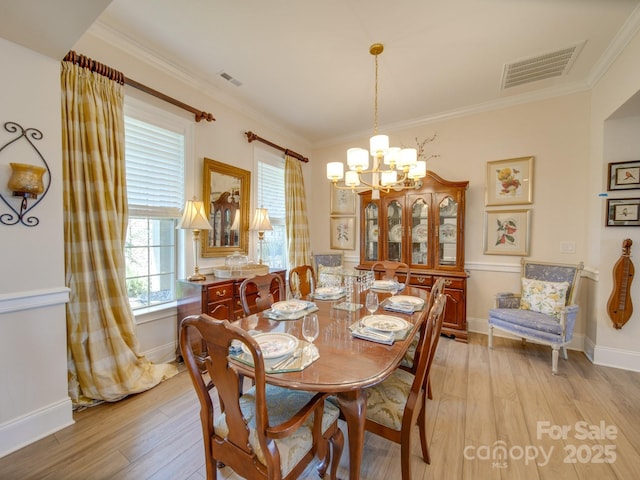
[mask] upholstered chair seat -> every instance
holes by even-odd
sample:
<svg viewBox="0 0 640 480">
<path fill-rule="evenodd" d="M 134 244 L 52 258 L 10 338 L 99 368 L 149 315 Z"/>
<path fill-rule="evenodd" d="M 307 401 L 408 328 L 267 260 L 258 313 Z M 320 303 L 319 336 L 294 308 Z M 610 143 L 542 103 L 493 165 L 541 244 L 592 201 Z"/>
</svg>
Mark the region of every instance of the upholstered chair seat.
<svg viewBox="0 0 640 480">
<path fill-rule="evenodd" d="M 489 336 L 488 340 L 489 348 L 493 349 L 493 335 L 496 328 L 522 338 L 523 343 L 526 339 L 551 346 L 552 350 L 552 373 L 557 375 L 559 351 L 562 351 L 564 360 L 568 359 L 566 348 L 572 339 L 579 308 L 574 302 L 577 295 L 578 285 L 583 264 L 571 265 L 529 261 L 522 259 L 521 293 L 498 293 L 495 298 L 495 308 L 491 309 L 488 316 Z"/>
</svg>

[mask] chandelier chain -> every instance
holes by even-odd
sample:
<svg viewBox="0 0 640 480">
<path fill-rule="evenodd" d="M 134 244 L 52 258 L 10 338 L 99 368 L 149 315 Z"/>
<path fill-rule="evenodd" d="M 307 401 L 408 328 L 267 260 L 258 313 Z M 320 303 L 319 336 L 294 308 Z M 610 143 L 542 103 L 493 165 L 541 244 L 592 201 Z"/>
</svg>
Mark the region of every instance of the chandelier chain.
<svg viewBox="0 0 640 480">
<path fill-rule="evenodd" d="M 374 135 L 378 135 L 378 84 L 379 80 L 378 71 L 378 54 L 375 54 L 375 84 L 374 107 Z"/>
</svg>

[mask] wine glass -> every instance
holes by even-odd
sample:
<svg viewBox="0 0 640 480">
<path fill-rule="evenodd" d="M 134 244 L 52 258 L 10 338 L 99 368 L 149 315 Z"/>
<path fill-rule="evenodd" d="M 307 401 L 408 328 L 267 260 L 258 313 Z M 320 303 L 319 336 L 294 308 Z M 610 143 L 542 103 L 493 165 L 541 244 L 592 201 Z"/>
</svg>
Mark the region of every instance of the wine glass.
<svg viewBox="0 0 640 480">
<path fill-rule="evenodd" d="M 317 314 L 312 313 L 304 316 L 302 326 L 302 335 L 310 344 L 309 346 L 304 348 L 310 353 L 315 347 L 313 344 L 314 340 L 318 337 L 319 333 L 319 329 L 318 318 Z"/>
<path fill-rule="evenodd" d="M 365 305 L 367 310 L 372 314 L 377 310 L 379 305 L 379 301 L 377 293 L 373 291 L 369 291 L 366 295 Z"/>
<path fill-rule="evenodd" d="M 397 279 L 394 278 L 391 283 L 390 288 L 390 290 L 391 296 L 395 296 L 399 290 L 400 289 L 400 285 L 397 280 Z"/>
</svg>

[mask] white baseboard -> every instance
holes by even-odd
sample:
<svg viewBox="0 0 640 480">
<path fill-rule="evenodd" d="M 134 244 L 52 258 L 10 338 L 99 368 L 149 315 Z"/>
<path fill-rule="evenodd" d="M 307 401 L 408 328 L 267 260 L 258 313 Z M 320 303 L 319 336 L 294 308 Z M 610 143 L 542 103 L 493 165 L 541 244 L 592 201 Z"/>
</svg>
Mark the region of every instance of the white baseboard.
<svg viewBox="0 0 640 480">
<path fill-rule="evenodd" d="M 74 423 L 72 412 L 72 401 L 67 397 L 57 402 L 0 425 L 0 458 L 18 450 L 23 447 L 58 431 Z"/>
<path fill-rule="evenodd" d="M 631 371 L 640 372 L 640 353 L 635 351 L 630 351 L 614 348 L 599 346 L 595 345 L 593 352 L 593 357 L 592 362 L 597 365 L 622 369 Z"/>
<path fill-rule="evenodd" d="M 147 358 L 147 359 L 154 363 L 170 363 L 176 361 L 176 344 L 173 342 L 161 345 L 154 348 L 141 353 Z"/>
</svg>

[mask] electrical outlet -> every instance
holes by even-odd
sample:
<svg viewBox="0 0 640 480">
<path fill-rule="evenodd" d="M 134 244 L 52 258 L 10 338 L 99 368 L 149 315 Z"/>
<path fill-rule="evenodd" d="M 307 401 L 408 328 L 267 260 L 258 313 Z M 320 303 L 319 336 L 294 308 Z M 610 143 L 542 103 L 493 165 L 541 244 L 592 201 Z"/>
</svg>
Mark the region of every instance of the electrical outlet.
<svg viewBox="0 0 640 480">
<path fill-rule="evenodd" d="M 575 254 L 576 252 L 576 243 L 572 241 L 561 241 L 560 244 L 560 253 L 571 254 Z"/>
</svg>

